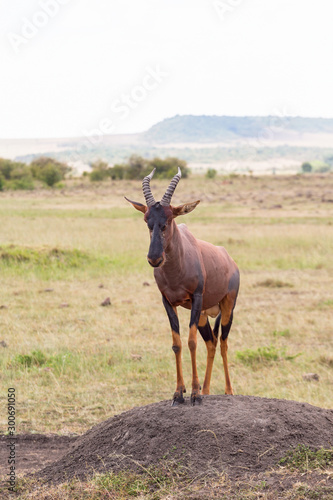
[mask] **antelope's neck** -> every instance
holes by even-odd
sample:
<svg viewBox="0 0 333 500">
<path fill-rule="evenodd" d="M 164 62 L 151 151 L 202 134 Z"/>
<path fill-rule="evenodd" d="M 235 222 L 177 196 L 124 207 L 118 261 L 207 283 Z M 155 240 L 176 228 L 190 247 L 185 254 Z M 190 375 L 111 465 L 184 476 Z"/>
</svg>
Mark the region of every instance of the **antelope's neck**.
<svg viewBox="0 0 333 500">
<path fill-rule="evenodd" d="M 183 264 L 184 256 L 184 249 L 181 234 L 175 221 L 173 219 L 172 224 L 172 235 L 169 243 L 165 249 L 166 261 L 162 268 L 164 273 L 167 277 L 172 279 L 181 276 L 184 268 Z"/>
</svg>

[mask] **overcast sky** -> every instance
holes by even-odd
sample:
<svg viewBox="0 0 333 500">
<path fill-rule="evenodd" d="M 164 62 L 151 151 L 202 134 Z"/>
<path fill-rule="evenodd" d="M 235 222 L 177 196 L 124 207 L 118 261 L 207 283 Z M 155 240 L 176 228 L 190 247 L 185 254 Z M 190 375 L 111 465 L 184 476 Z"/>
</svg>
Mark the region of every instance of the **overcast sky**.
<svg viewBox="0 0 333 500">
<path fill-rule="evenodd" d="M 0 138 L 83 136 L 101 129 L 103 133 L 124 133 L 141 132 L 162 119 L 179 114 L 252 115 L 291 115 L 333 117 L 333 28 L 333 2 L 329 0 L 96 0 L 0 0 L 1 66 L 0 95 Z"/>
</svg>

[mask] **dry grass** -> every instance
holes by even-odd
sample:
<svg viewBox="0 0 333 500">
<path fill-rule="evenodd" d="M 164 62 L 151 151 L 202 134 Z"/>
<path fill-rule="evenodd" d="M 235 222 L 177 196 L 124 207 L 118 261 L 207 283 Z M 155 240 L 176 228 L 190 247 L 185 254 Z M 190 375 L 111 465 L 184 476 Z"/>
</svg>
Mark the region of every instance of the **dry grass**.
<svg viewBox="0 0 333 500">
<path fill-rule="evenodd" d="M 19 252 L 53 249 L 82 252 L 87 260 L 75 267 L 70 260 L 59 268 L 44 261 L 20 262 L 0 259 L 2 282 L 0 318 L 0 338 L 8 347 L 1 347 L 1 400 L 5 403 L 7 387 L 15 387 L 17 392 L 17 423 L 19 432 L 83 432 L 96 423 L 126 409 L 171 397 L 175 384 L 175 369 L 168 323 L 150 268 L 146 262 L 148 233 L 140 214 L 127 205 L 122 195 L 142 201 L 140 182 L 120 182 L 98 187 L 71 185 L 62 192 L 44 191 L 30 193 L 0 194 L 1 245 L 12 245 Z M 229 342 L 231 376 L 236 393 L 297 400 L 328 408 L 333 400 L 332 367 L 332 340 L 333 306 L 330 301 L 333 275 L 333 203 L 327 202 L 332 175 L 300 177 L 230 178 L 211 181 L 195 178 L 181 181 L 174 197 L 174 204 L 201 198 L 203 202 L 185 221 L 196 236 L 226 247 L 241 268 L 241 289 Z M 267 363 L 245 364 L 235 355 L 237 351 L 254 350 L 271 346 L 287 355 Z M 224 392 L 222 361 L 217 355 L 213 372 L 212 394 Z M 39 350 L 47 361 L 26 366 L 18 356 L 30 355 Z M 205 370 L 206 351 L 203 341 L 199 341 L 198 365 L 201 381 Z M 188 311 L 180 312 L 182 339 L 187 344 Z M 186 383 L 190 386 L 190 357 L 186 347 L 183 355 Z M 317 372 L 320 381 L 306 382 L 301 376 L 307 372 Z M 152 182 L 157 199 L 165 188 L 165 182 Z M 100 303 L 109 295 L 111 307 L 101 307 Z M 1 425 L 6 426 L 6 414 L 1 414 Z M 275 334 L 289 330 L 288 336 Z M 280 282 L 289 286 L 271 286 Z"/>
</svg>

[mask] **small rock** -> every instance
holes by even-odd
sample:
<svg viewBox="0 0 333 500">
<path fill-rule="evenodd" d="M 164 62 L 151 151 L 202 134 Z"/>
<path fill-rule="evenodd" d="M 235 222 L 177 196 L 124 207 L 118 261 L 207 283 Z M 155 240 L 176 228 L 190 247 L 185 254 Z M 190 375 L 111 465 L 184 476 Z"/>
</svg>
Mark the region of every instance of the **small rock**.
<svg viewBox="0 0 333 500">
<path fill-rule="evenodd" d="M 69 307 L 69 304 L 67 303 L 63 303 L 59 305 L 59 308 L 65 308 Z"/>
<path fill-rule="evenodd" d="M 39 293 L 45 293 L 43 292 L 49 293 L 47 292 L 52 292 L 55 290 L 51 288 L 45 288 L 47 289 L 40 290 Z"/>
<path fill-rule="evenodd" d="M 1 305 L 0 308 L 1 309 L 7 309 L 9 308 L 5 305 Z"/>
<path fill-rule="evenodd" d="M 0 346 L 2 346 L 4 348 L 8 347 L 7 343 L 3 340 L 1 341 L 0 342 Z"/>
<path fill-rule="evenodd" d="M 143 281 L 143 286 L 150 286 L 150 283 L 145 281 L 144 283 Z"/>
<path fill-rule="evenodd" d="M 302 378 L 307 381 L 316 380 L 314 381 L 319 381 L 319 375 L 315 373 L 307 373 L 302 375 Z"/>
<path fill-rule="evenodd" d="M 99 305 L 104 306 L 110 306 L 111 304 L 111 302 L 110 297 L 108 297 Z"/>
<path fill-rule="evenodd" d="M 100 283 L 102 284 L 99 284 L 98 288 L 102 288 L 100 289 L 104 288 L 104 284 Z"/>
</svg>

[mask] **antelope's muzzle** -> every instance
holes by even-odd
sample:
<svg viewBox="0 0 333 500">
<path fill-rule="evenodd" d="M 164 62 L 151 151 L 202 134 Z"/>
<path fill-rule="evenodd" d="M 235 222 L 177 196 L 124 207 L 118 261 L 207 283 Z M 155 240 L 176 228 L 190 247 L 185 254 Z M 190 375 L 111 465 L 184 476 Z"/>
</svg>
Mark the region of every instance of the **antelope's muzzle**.
<svg viewBox="0 0 333 500">
<path fill-rule="evenodd" d="M 163 255 L 157 259 L 152 259 L 148 257 L 147 258 L 148 262 L 151 266 L 155 268 L 159 267 L 164 264 L 165 260 L 164 252 L 163 251 Z"/>
</svg>

